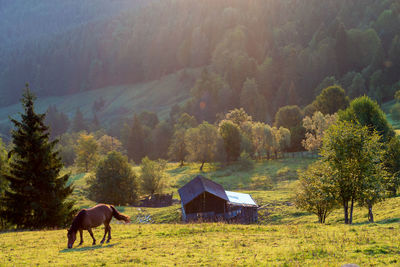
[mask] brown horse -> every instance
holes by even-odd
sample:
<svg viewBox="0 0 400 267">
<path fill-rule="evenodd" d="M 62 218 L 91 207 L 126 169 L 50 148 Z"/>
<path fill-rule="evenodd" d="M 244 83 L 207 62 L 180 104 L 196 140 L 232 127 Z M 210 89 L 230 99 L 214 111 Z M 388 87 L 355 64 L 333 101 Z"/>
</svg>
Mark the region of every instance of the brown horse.
<svg viewBox="0 0 400 267">
<path fill-rule="evenodd" d="M 118 220 L 122 220 L 129 224 L 130 218 L 127 216 L 118 212 L 113 205 L 109 205 L 103 204 L 99 204 L 94 207 L 89 209 L 82 209 L 74 219 L 70 228 L 67 235 L 68 239 L 68 248 L 72 248 L 74 241 L 75 243 L 77 231 L 79 230 L 81 240 L 79 244 L 80 246 L 83 242 L 83 230 L 87 230 L 90 234 L 93 240 L 93 245 L 95 245 L 96 241 L 93 235 L 92 228 L 97 227 L 104 223 L 105 228 L 105 232 L 102 240 L 100 243 L 104 243 L 107 232 L 108 234 L 107 244 L 111 238 L 111 228 L 109 224 L 113 216 Z"/>
</svg>

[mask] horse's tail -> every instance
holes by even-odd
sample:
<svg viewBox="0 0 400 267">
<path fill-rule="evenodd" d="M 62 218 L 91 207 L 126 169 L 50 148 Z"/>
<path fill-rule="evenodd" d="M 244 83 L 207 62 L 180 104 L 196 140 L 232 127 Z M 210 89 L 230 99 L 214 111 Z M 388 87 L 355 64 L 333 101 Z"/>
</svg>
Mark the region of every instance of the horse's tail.
<svg viewBox="0 0 400 267">
<path fill-rule="evenodd" d="M 112 215 L 118 220 L 122 220 L 126 222 L 127 223 L 131 222 L 130 221 L 130 217 L 117 211 L 113 205 L 110 205 L 112 210 Z"/>
</svg>

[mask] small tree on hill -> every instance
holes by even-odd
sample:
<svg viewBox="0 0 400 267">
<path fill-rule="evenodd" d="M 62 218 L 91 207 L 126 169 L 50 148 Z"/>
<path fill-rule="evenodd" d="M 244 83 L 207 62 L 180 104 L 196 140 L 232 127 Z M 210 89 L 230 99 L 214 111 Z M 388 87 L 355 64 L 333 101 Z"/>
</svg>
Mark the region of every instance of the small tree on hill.
<svg viewBox="0 0 400 267">
<path fill-rule="evenodd" d="M 34 110 L 34 103 L 35 97 L 30 91 L 28 85 L 21 101 L 24 108 L 24 112 L 21 116 L 21 121 L 11 120 L 16 129 L 12 131 L 13 147 L 9 154 L 13 156 L 9 167 L 9 172 L 5 176 L 9 183 L 9 188 L 6 190 L 4 199 L 5 209 L 0 216 L 5 217 L 9 222 L 14 224 L 20 228 L 39 228 L 64 226 L 71 218 L 74 212 L 73 207 L 74 202 L 66 200 L 72 192 L 72 187 L 67 185 L 69 174 L 60 176 L 60 172 L 63 166 L 58 152 L 54 150 L 57 140 L 49 142 L 49 128 L 44 124 L 45 114 L 37 114 Z"/>
<path fill-rule="evenodd" d="M 122 143 L 116 138 L 111 136 L 105 135 L 104 135 L 97 141 L 98 143 L 100 155 L 101 154 L 105 155 L 113 151 L 122 152 L 123 148 L 122 147 Z"/>
<path fill-rule="evenodd" d="M 291 134 L 291 142 L 290 149 L 293 151 L 297 151 L 302 150 L 301 142 L 304 138 L 305 130 L 302 124 L 303 116 L 304 115 L 301 109 L 297 106 L 284 106 L 279 109 L 275 116 L 275 125 L 277 128 L 282 127 L 289 129 Z"/>
<path fill-rule="evenodd" d="M 90 171 L 96 164 L 96 160 L 98 159 L 98 144 L 93 135 L 85 133 L 81 133 L 77 142 L 77 144 L 75 147 L 75 152 L 77 156 L 76 161 L 77 166 L 83 171 L 86 172 Z"/>
<path fill-rule="evenodd" d="M 187 155 L 187 151 L 186 147 L 185 138 L 186 129 L 182 128 L 178 129 L 176 129 L 172 139 L 171 144 L 169 147 L 168 152 L 169 159 L 174 160 L 180 162 L 180 167 L 184 166 L 184 161 Z"/>
<path fill-rule="evenodd" d="M 162 193 L 165 186 L 165 176 L 164 172 L 166 167 L 166 161 L 164 160 L 153 161 L 146 157 L 142 159 L 141 170 L 141 175 L 140 175 L 142 187 L 141 187 L 143 192 L 152 195 L 156 193 Z"/>
<path fill-rule="evenodd" d="M 387 120 L 385 115 L 381 108 L 379 107 L 378 103 L 367 96 L 363 96 L 353 100 L 350 105 L 346 110 L 339 112 L 339 120 L 343 121 L 356 122 L 363 126 L 367 126 L 371 133 L 375 131 L 382 137 L 381 142 L 387 142 L 396 135 L 392 127 Z"/>
<path fill-rule="evenodd" d="M 312 164 L 304 171 L 299 171 L 299 185 L 295 200 L 296 206 L 309 212 L 316 214 L 318 217 L 319 223 L 324 223 L 327 217 L 337 205 L 335 198 L 336 189 L 330 181 L 335 174 L 332 168 L 324 162 L 319 161 Z"/>
<path fill-rule="evenodd" d="M 68 116 L 62 112 L 58 111 L 55 105 L 50 105 L 46 113 L 46 123 L 49 125 L 52 139 L 63 134 L 68 130 L 70 123 Z"/>
<path fill-rule="evenodd" d="M 273 134 L 272 129 L 268 124 L 260 123 L 262 122 L 252 123 L 252 132 L 251 137 L 252 135 L 252 143 L 253 145 L 256 158 L 261 159 L 264 154 L 268 152 L 268 157 L 269 159 L 271 148 L 272 144 L 273 146 L 273 141 L 274 137 Z"/>
<path fill-rule="evenodd" d="M 337 85 L 336 85 L 324 88 L 320 95 L 318 95 L 313 103 L 313 104 L 317 110 L 322 112 L 324 114 L 333 114 L 337 112 L 339 110 L 343 110 L 347 108 L 349 104 L 349 99 L 346 95 L 344 89 Z"/>
<path fill-rule="evenodd" d="M 380 141 L 380 136 L 375 132 L 371 133 L 367 127 L 352 123 L 347 121 L 343 122 L 339 121 L 338 123 L 331 126 L 326 132 L 323 141 L 323 147 L 321 153 L 323 160 L 327 162 L 335 174 L 332 181 L 336 189 L 337 194 L 336 197 L 337 201 L 343 205 L 345 224 L 352 224 L 353 207 L 356 200 L 364 204 L 367 199 L 370 206 L 370 210 L 372 213 L 372 205 L 382 197 L 380 193 L 386 172 L 383 166 L 383 153 L 382 144 Z M 372 195 L 372 198 L 366 198 L 366 195 Z"/>
<path fill-rule="evenodd" d="M 396 196 L 398 188 L 399 188 L 400 184 L 400 141 L 398 137 L 394 137 L 386 144 L 386 148 L 384 157 L 384 161 L 385 169 L 391 174 L 390 177 L 389 181 L 387 183 L 387 188 L 391 195 L 392 196 Z"/>
<path fill-rule="evenodd" d="M 129 159 L 132 159 L 135 163 L 139 163 L 145 155 L 146 154 L 145 147 L 145 133 L 141 122 L 139 118 L 135 115 L 134 117 L 132 126 L 130 130 L 129 137 L 127 143 L 127 150 Z"/>
<path fill-rule="evenodd" d="M 89 199 L 99 202 L 110 203 L 116 205 L 131 205 L 135 203 L 138 197 L 138 182 L 136 174 L 133 171 L 126 157 L 121 154 L 121 153 L 113 151 L 108 153 L 106 157 L 100 161 L 97 167 L 95 176 L 88 180 L 89 189 L 88 190 L 88 195 Z"/>
<path fill-rule="evenodd" d="M 196 161 L 201 162 L 200 171 L 202 171 L 203 167 L 206 162 L 211 162 L 215 159 L 217 151 L 218 140 L 219 136 L 216 127 L 206 122 L 204 122 L 196 127 L 188 130 L 185 135 L 185 142 L 187 145 L 188 155 L 188 159 L 192 161 Z"/>
<path fill-rule="evenodd" d="M 219 125 L 219 132 L 223 140 L 224 144 L 224 148 L 226 152 L 227 160 L 228 163 L 232 161 L 236 161 L 240 155 L 241 143 L 241 139 L 240 130 L 238 126 L 230 121 L 224 120 Z"/>
<path fill-rule="evenodd" d="M 338 118 L 337 114 L 329 115 L 330 114 L 323 115 L 320 111 L 316 111 L 311 118 L 307 116 L 303 120 L 303 125 L 306 130 L 305 140 L 302 140 L 302 144 L 307 151 L 318 152 L 322 145 L 322 141 L 324 133 L 330 126 L 336 122 Z"/>
<path fill-rule="evenodd" d="M 197 123 L 196 119 L 192 116 L 188 115 L 187 113 L 183 113 L 179 118 L 174 126 L 174 132 L 171 141 L 171 143 L 168 149 L 168 155 L 169 159 L 179 161 L 181 168 L 184 164 L 184 161 L 188 153 L 186 147 L 185 138 L 186 130 L 190 128 L 195 127 Z"/>
</svg>

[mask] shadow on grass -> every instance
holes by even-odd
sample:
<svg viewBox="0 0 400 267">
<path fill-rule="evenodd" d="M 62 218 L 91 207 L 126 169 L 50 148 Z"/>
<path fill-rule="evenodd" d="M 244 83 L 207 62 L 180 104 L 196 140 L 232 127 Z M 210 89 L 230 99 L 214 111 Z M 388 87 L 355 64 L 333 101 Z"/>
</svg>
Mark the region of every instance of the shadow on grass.
<svg viewBox="0 0 400 267">
<path fill-rule="evenodd" d="M 179 174 L 186 171 L 190 169 L 190 167 L 188 166 L 181 166 L 183 167 L 178 166 L 177 168 L 165 171 L 171 174 Z"/>
<path fill-rule="evenodd" d="M 113 243 L 115 244 L 102 245 L 98 245 L 82 247 L 78 247 L 70 249 L 65 249 L 58 251 L 61 253 L 78 252 L 84 251 L 88 251 L 100 249 L 109 248 L 113 247 L 121 243 Z"/>
<path fill-rule="evenodd" d="M 376 221 L 373 223 L 371 223 L 367 221 L 362 222 L 358 223 L 353 223 L 353 225 L 365 225 L 372 224 L 370 225 L 379 224 L 387 224 L 396 223 L 400 222 L 400 218 L 388 218 L 390 219 L 379 220 L 381 221 Z"/>
</svg>

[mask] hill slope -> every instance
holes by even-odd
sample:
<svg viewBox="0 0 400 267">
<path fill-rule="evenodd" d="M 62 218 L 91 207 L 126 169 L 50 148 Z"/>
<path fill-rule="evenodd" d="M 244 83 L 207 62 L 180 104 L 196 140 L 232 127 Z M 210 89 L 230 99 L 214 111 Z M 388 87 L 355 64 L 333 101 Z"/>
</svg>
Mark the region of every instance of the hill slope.
<svg viewBox="0 0 400 267">
<path fill-rule="evenodd" d="M 71 118 L 74 116 L 76 109 L 80 108 L 85 118 L 92 118 L 93 114 L 92 109 L 93 103 L 101 98 L 105 101 L 105 106 L 97 115 L 103 125 L 109 125 L 117 120 L 124 118 L 131 118 L 134 113 L 139 113 L 144 110 L 156 112 L 160 118 L 165 118 L 173 105 L 185 102 L 190 96 L 190 90 L 193 86 L 199 71 L 198 69 L 185 70 L 185 78 L 182 78 L 182 71 L 162 77 L 159 80 L 143 83 L 113 86 L 102 88 L 95 90 L 62 96 L 44 97 L 39 97 L 36 103 L 36 107 L 39 112 L 45 112 L 49 105 L 55 105 L 59 111 L 66 113 Z M 18 112 L 22 112 L 20 103 L 0 108 L 0 134 L 7 135 L 11 126 L 8 116 L 16 118 Z"/>
</svg>

